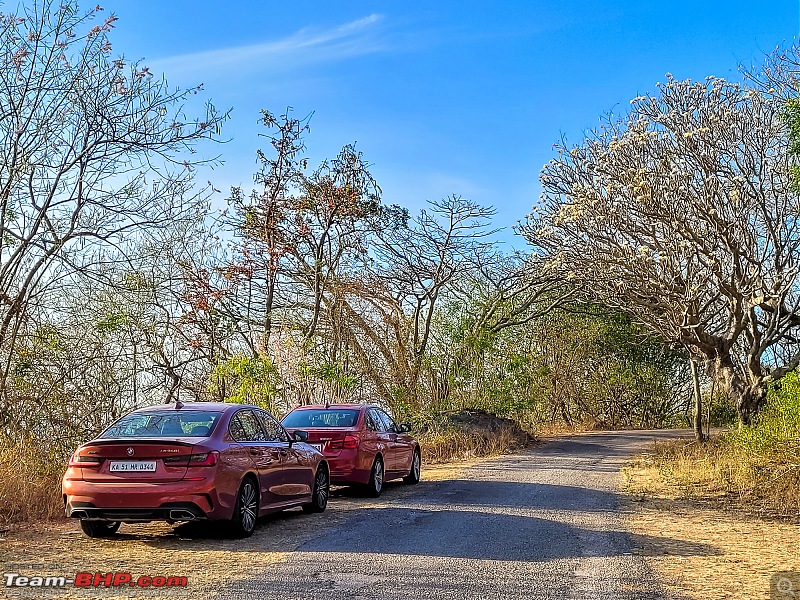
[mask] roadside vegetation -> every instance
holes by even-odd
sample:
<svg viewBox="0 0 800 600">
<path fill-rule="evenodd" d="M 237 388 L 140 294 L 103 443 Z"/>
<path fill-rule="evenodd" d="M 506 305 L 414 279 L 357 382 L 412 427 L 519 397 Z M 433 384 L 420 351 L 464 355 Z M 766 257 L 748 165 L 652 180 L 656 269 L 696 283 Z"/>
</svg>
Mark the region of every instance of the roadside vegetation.
<svg viewBox="0 0 800 600">
<path fill-rule="evenodd" d="M 766 517 L 800 518 L 800 375 L 793 373 L 785 378 L 779 386 L 770 390 L 764 408 L 755 419 L 752 426 L 740 428 L 733 422 L 729 430 L 714 435 L 705 443 L 689 440 L 678 440 L 656 446 L 652 452 L 639 457 L 627 472 L 629 492 L 635 495 L 648 495 L 693 499 Z"/>
<path fill-rule="evenodd" d="M 423 461 L 430 464 L 464 461 L 476 458 L 505 454 L 521 450 L 535 442 L 535 437 L 521 428 L 520 424 L 513 419 L 501 418 L 482 410 L 464 410 L 442 415 L 438 425 L 421 430 L 417 435 L 423 451 Z"/>
</svg>

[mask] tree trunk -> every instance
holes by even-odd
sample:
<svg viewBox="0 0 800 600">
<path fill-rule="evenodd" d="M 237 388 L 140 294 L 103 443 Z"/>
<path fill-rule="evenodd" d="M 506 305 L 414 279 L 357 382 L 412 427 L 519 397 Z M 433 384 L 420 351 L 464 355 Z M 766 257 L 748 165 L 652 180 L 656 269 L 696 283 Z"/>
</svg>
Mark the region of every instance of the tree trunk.
<svg viewBox="0 0 800 600">
<path fill-rule="evenodd" d="M 752 425 L 753 418 L 757 413 L 766 400 L 766 389 L 755 386 L 743 386 L 740 388 L 733 388 L 732 390 L 740 420 L 743 425 Z"/>
<path fill-rule="evenodd" d="M 767 390 L 760 375 L 751 373 L 750 382 L 746 381 L 736 370 L 729 356 L 724 356 L 709 363 L 709 374 L 728 392 L 735 403 L 740 422 L 744 425 L 751 425 L 753 418 L 763 405 L 766 399 Z"/>
<path fill-rule="evenodd" d="M 694 410 L 693 419 L 694 437 L 699 442 L 703 442 L 705 439 L 702 426 L 702 400 L 699 377 L 696 363 L 694 360 L 690 360 L 691 373 L 693 381 L 694 391 Z"/>
</svg>

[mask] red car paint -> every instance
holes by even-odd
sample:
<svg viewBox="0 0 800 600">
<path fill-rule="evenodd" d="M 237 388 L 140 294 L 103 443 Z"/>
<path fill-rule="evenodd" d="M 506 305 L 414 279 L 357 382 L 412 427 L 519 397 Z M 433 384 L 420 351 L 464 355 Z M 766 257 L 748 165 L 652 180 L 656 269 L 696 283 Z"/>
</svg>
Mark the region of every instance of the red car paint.
<svg viewBox="0 0 800 600">
<path fill-rule="evenodd" d="M 67 516 L 84 520 L 118 522 L 144 522 L 153 520 L 184 521 L 200 519 L 227 520 L 233 519 L 237 496 L 246 476 L 258 484 L 258 515 L 311 503 L 317 470 L 328 465 L 319 452 L 306 444 L 292 439 L 280 425 L 262 409 L 252 406 L 222 403 L 185 403 L 178 407 L 174 404 L 148 407 L 134 411 L 76 450 L 62 481 L 63 498 Z M 120 472 L 111 469 L 138 463 L 150 469 L 154 461 L 156 470 L 145 472 Z M 160 422 L 161 430 L 135 429 L 136 419 L 144 423 Z M 211 424 L 184 429 L 204 418 Z M 250 434 L 242 426 L 242 421 L 248 424 Z"/>
<path fill-rule="evenodd" d="M 290 435 L 298 428 L 308 432 L 308 443 L 319 447 L 330 466 L 332 482 L 342 484 L 367 484 L 376 458 L 380 456 L 385 466 L 384 481 L 410 476 L 415 454 L 420 452 L 418 442 L 398 425 L 377 405 L 345 404 L 325 405 L 309 405 L 296 408 L 284 417 L 282 423 Z M 326 418 L 332 415 L 335 422 L 337 416 L 346 416 L 349 411 L 355 412 L 355 418 L 333 427 L 325 425 Z M 374 421 L 375 412 L 389 420 L 385 427 Z M 307 415 L 319 417 L 316 424 Z M 296 428 L 295 423 L 303 423 Z"/>
</svg>

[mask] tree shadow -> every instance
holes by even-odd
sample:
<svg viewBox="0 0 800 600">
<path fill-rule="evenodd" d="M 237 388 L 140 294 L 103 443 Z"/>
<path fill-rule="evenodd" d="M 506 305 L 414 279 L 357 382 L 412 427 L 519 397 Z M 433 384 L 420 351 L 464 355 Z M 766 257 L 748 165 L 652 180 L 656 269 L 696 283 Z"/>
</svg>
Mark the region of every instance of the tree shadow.
<svg viewBox="0 0 800 600">
<path fill-rule="evenodd" d="M 583 511 L 594 512 L 615 510 L 619 504 L 619 494 L 590 488 L 539 483 L 524 483 L 484 480 L 466 480 L 458 479 L 432 483 L 422 488 L 422 492 L 409 501 L 414 504 L 421 505 L 456 504 L 460 506 L 481 506 L 505 508 Z"/>
<path fill-rule="evenodd" d="M 387 497 L 378 499 L 374 506 L 364 505 L 363 498 L 337 497 L 332 500 L 328 513 L 307 516 L 298 510 L 283 511 L 260 519 L 253 537 L 241 540 L 229 539 L 226 524 L 191 523 L 174 528 L 170 534 L 127 536 L 124 532 L 119 535 L 120 542 L 131 537 L 160 549 L 245 551 L 256 552 L 293 552 L 295 547 L 291 540 L 309 539 L 298 548 L 306 552 L 425 556 L 491 560 L 542 561 L 567 558 L 615 556 L 639 553 L 641 548 L 664 548 L 666 553 L 681 556 L 717 554 L 717 550 L 711 545 L 651 536 L 637 536 L 624 531 L 604 528 L 605 514 L 617 510 L 619 499 L 617 494 L 586 488 L 545 484 L 463 480 L 422 482 L 414 488 L 415 494 L 402 494 L 403 486 L 386 488 Z M 581 519 L 571 519 L 572 513 L 582 513 Z"/>
<path fill-rule="evenodd" d="M 560 521 L 528 516 L 460 510 L 425 510 L 410 508 L 377 508 L 364 510 L 357 521 L 331 535 L 323 535 L 302 545 L 299 549 L 304 552 L 343 553 L 444 557 L 452 558 L 508 561 L 537 562 L 573 558 L 618 556 L 638 553 L 644 548 L 669 548 L 668 553 L 678 556 L 711 555 L 720 552 L 712 545 L 655 536 L 633 535 L 626 531 L 582 527 Z"/>
</svg>

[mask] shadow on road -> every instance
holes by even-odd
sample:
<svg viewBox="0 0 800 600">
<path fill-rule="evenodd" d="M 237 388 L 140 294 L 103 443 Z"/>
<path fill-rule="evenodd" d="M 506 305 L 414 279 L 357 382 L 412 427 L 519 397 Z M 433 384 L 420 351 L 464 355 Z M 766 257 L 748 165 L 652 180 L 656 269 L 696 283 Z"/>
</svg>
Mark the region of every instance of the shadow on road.
<svg viewBox="0 0 800 600">
<path fill-rule="evenodd" d="M 475 478 L 422 482 L 415 487 L 396 483 L 388 484 L 381 499 L 366 498 L 358 488 L 335 487 L 327 513 L 307 516 L 296 509 L 261 518 L 254 536 L 244 540 L 229 540 L 225 524 L 187 524 L 161 534 L 134 533 L 137 539 L 155 549 L 193 551 L 276 552 L 295 552 L 423 556 L 536 562 L 564 558 L 621 556 L 639 553 L 642 547 L 664 549 L 664 553 L 681 556 L 717 554 L 714 546 L 658 537 L 638 537 L 619 529 L 605 517 L 619 510 L 620 495 L 605 489 L 611 485 L 605 470 L 617 470 L 634 446 L 642 447 L 651 437 L 651 431 L 632 434 L 595 434 L 552 440 L 532 453 L 495 459 L 481 466 Z M 518 480 L 540 470 L 551 473 L 560 468 L 566 473 L 547 476 L 544 482 Z M 583 469 L 596 472 L 598 480 L 588 473 L 577 478 L 569 473 Z M 123 543 L 127 535 L 123 526 L 119 538 Z M 557 485 L 560 480 L 574 485 Z"/>
<path fill-rule="evenodd" d="M 105 542 L 109 543 L 136 540 L 160 549 L 200 550 L 205 551 L 210 550 L 207 541 L 213 540 L 220 550 L 232 551 L 281 552 L 292 550 L 295 546 L 292 542 L 302 538 L 302 534 L 314 534 L 327 528 L 337 522 L 347 519 L 365 503 L 385 502 L 395 500 L 411 488 L 398 482 L 388 482 L 380 499 L 367 498 L 363 491 L 356 487 L 334 487 L 331 491 L 331 497 L 327 511 L 321 514 L 305 514 L 298 508 L 278 512 L 259 518 L 256 530 L 251 538 L 232 540 L 227 522 L 191 522 L 177 525 L 165 530 L 164 526 L 159 527 L 123 525 L 116 536 Z M 417 489 L 425 487 L 421 483 Z"/>
<path fill-rule="evenodd" d="M 627 532 L 579 527 L 558 521 L 526 516 L 458 510 L 426 510 L 402 508 L 377 508 L 364 510 L 358 521 L 330 536 L 323 536 L 301 546 L 300 551 L 309 552 L 433 556 L 484 560 L 539 561 L 567 558 L 619 556 L 636 553 L 641 547 L 669 548 L 667 553 L 679 556 L 706 555 L 718 553 L 713 546 L 654 536 L 636 536 Z"/>
<path fill-rule="evenodd" d="M 329 514 L 306 515 L 298 510 L 285 511 L 261 519 L 254 537 L 242 540 L 229 539 L 224 524 L 188 524 L 176 527 L 167 535 L 132 536 L 155 548 L 207 551 L 211 542 L 218 550 L 240 552 L 294 552 L 293 539 L 311 539 L 298 549 L 303 552 L 428 556 L 474 559 L 525 561 L 544 561 L 563 558 L 617 556 L 638 553 L 642 547 L 664 549 L 663 553 L 680 556 L 717 554 L 717 549 L 710 545 L 583 526 L 527 515 L 527 511 L 578 511 L 587 513 L 590 523 L 604 512 L 617 510 L 618 495 L 587 488 L 531 483 L 524 484 L 498 481 L 451 480 L 435 482 L 422 482 L 409 494 L 402 493 L 406 486 L 389 486 L 382 498 L 372 501 L 350 491 L 339 491 L 331 503 Z M 123 529 L 119 538 L 122 543 L 127 536 Z M 338 520 L 333 528 L 331 519 Z"/>
<path fill-rule="evenodd" d="M 408 498 L 409 503 L 417 505 L 449 505 L 502 508 L 586 511 L 604 511 L 615 510 L 619 503 L 619 495 L 591 488 L 539 483 L 520 483 L 486 480 L 463 480 L 459 479 L 427 484 L 420 483 L 421 493 Z"/>
</svg>

